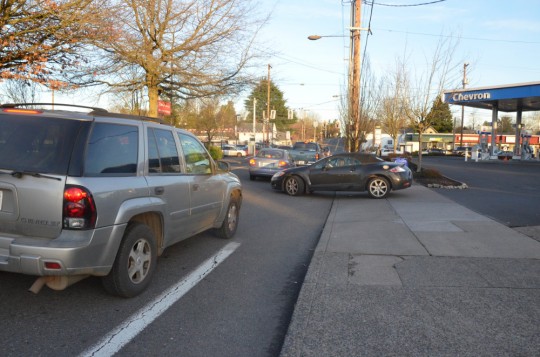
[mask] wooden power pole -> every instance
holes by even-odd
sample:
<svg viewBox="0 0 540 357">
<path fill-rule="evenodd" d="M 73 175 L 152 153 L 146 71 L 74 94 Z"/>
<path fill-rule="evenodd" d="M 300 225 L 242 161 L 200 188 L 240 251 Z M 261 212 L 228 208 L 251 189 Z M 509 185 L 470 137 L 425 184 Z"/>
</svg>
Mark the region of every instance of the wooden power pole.
<svg viewBox="0 0 540 357">
<path fill-rule="evenodd" d="M 350 133 L 350 151 L 355 152 L 359 150 L 359 141 L 360 103 L 360 70 L 361 66 L 360 59 L 360 46 L 361 6 L 362 0 L 356 0 L 352 2 L 353 8 L 353 14 L 352 19 L 354 22 L 351 28 L 351 39 L 353 52 L 352 75 L 350 89 L 351 89 L 350 98 L 352 122 Z"/>
<path fill-rule="evenodd" d="M 266 142 L 269 142 L 269 138 L 270 124 L 270 93 L 271 89 L 270 80 L 270 71 L 272 67 L 269 63 L 268 65 L 267 88 L 267 109 L 266 118 L 264 126 L 268 125 L 268 130 L 265 131 L 267 137 L 265 138 Z"/>
</svg>

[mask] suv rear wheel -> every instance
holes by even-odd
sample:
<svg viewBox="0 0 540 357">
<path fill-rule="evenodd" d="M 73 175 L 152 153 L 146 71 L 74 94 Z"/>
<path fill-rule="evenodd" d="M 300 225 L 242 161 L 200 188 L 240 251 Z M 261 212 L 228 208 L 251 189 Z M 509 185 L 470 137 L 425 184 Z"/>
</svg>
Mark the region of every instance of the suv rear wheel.
<svg viewBox="0 0 540 357">
<path fill-rule="evenodd" d="M 146 225 L 138 223 L 128 225 L 111 271 L 108 275 L 102 278 L 104 287 L 109 293 L 123 297 L 132 297 L 138 295 L 144 291 L 150 283 L 155 270 L 157 259 L 157 247 L 153 231 Z"/>
</svg>

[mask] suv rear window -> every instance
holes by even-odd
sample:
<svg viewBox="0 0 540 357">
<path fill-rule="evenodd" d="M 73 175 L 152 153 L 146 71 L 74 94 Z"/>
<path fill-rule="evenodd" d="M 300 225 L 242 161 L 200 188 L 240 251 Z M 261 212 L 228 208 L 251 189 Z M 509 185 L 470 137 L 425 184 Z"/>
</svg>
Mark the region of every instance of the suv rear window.
<svg viewBox="0 0 540 357">
<path fill-rule="evenodd" d="M 87 147 L 87 151 L 85 163 L 85 176 L 132 176 L 136 174 L 138 157 L 138 128 L 135 126 L 104 123 L 96 123 L 92 131 Z"/>
<path fill-rule="evenodd" d="M 0 168 L 18 171 L 26 171 L 66 175 L 70 158 L 75 141 L 78 135 L 81 122 L 74 120 L 68 120 L 56 118 L 39 116 L 14 116 L 2 115 L 0 119 Z"/>
<path fill-rule="evenodd" d="M 312 143 L 312 142 L 307 143 L 299 142 L 300 143 L 295 143 L 293 149 L 296 150 L 300 150 L 317 151 L 318 147 L 316 143 Z"/>
</svg>

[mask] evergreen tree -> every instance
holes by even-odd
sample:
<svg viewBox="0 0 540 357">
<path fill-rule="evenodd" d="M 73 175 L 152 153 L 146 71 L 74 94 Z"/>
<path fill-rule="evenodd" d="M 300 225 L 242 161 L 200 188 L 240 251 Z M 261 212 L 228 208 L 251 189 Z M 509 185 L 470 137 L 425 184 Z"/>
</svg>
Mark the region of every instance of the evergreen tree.
<svg viewBox="0 0 540 357">
<path fill-rule="evenodd" d="M 513 126 L 513 121 L 511 116 L 507 115 L 504 115 L 498 119 L 498 123 L 497 132 L 502 134 L 503 133 L 513 133 L 515 132 L 515 128 Z"/>
<path fill-rule="evenodd" d="M 438 96 L 435 100 L 431 109 L 427 116 L 427 119 L 435 130 L 440 133 L 447 133 L 452 132 L 453 128 L 453 120 L 451 111 L 448 103 L 443 102 L 441 96 Z"/>
<path fill-rule="evenodd" d="M 270 110 L 276 110 L 276 118 L 270 122 L 275 123 L 278 131 L 287 130 L 292 121 L 288 119 L 288 108 L 287 108 L 283 93 L 271 80 L 270 83 Z M 246 111 L 251 113 L 250 117 L 252 116 L 253 106 L 253 99 L 256 98 L 256 121 L 262 123 L 263 121 L 263 112 L 265 117 L 267 112 L 268 88 L 268 84 L 266 79 L 261 79 L 261 80 L 252 91 L 248 98 L 244 102 Z"/>
</svg>

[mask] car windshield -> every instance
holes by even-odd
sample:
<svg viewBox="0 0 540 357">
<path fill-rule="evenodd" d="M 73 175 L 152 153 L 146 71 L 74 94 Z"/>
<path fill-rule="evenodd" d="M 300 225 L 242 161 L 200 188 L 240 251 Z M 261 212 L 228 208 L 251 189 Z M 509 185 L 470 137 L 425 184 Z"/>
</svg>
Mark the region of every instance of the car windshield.
<svg viewBox="0 0 540 357">
<path fill-rule="evenodd" d="M 18 171 L 25 171 L 66 175 L 71 153 L 82 123 L 78 121 L 47 117 L 15 116 L 0 116 L 0 168 Z"/>
</svg>

